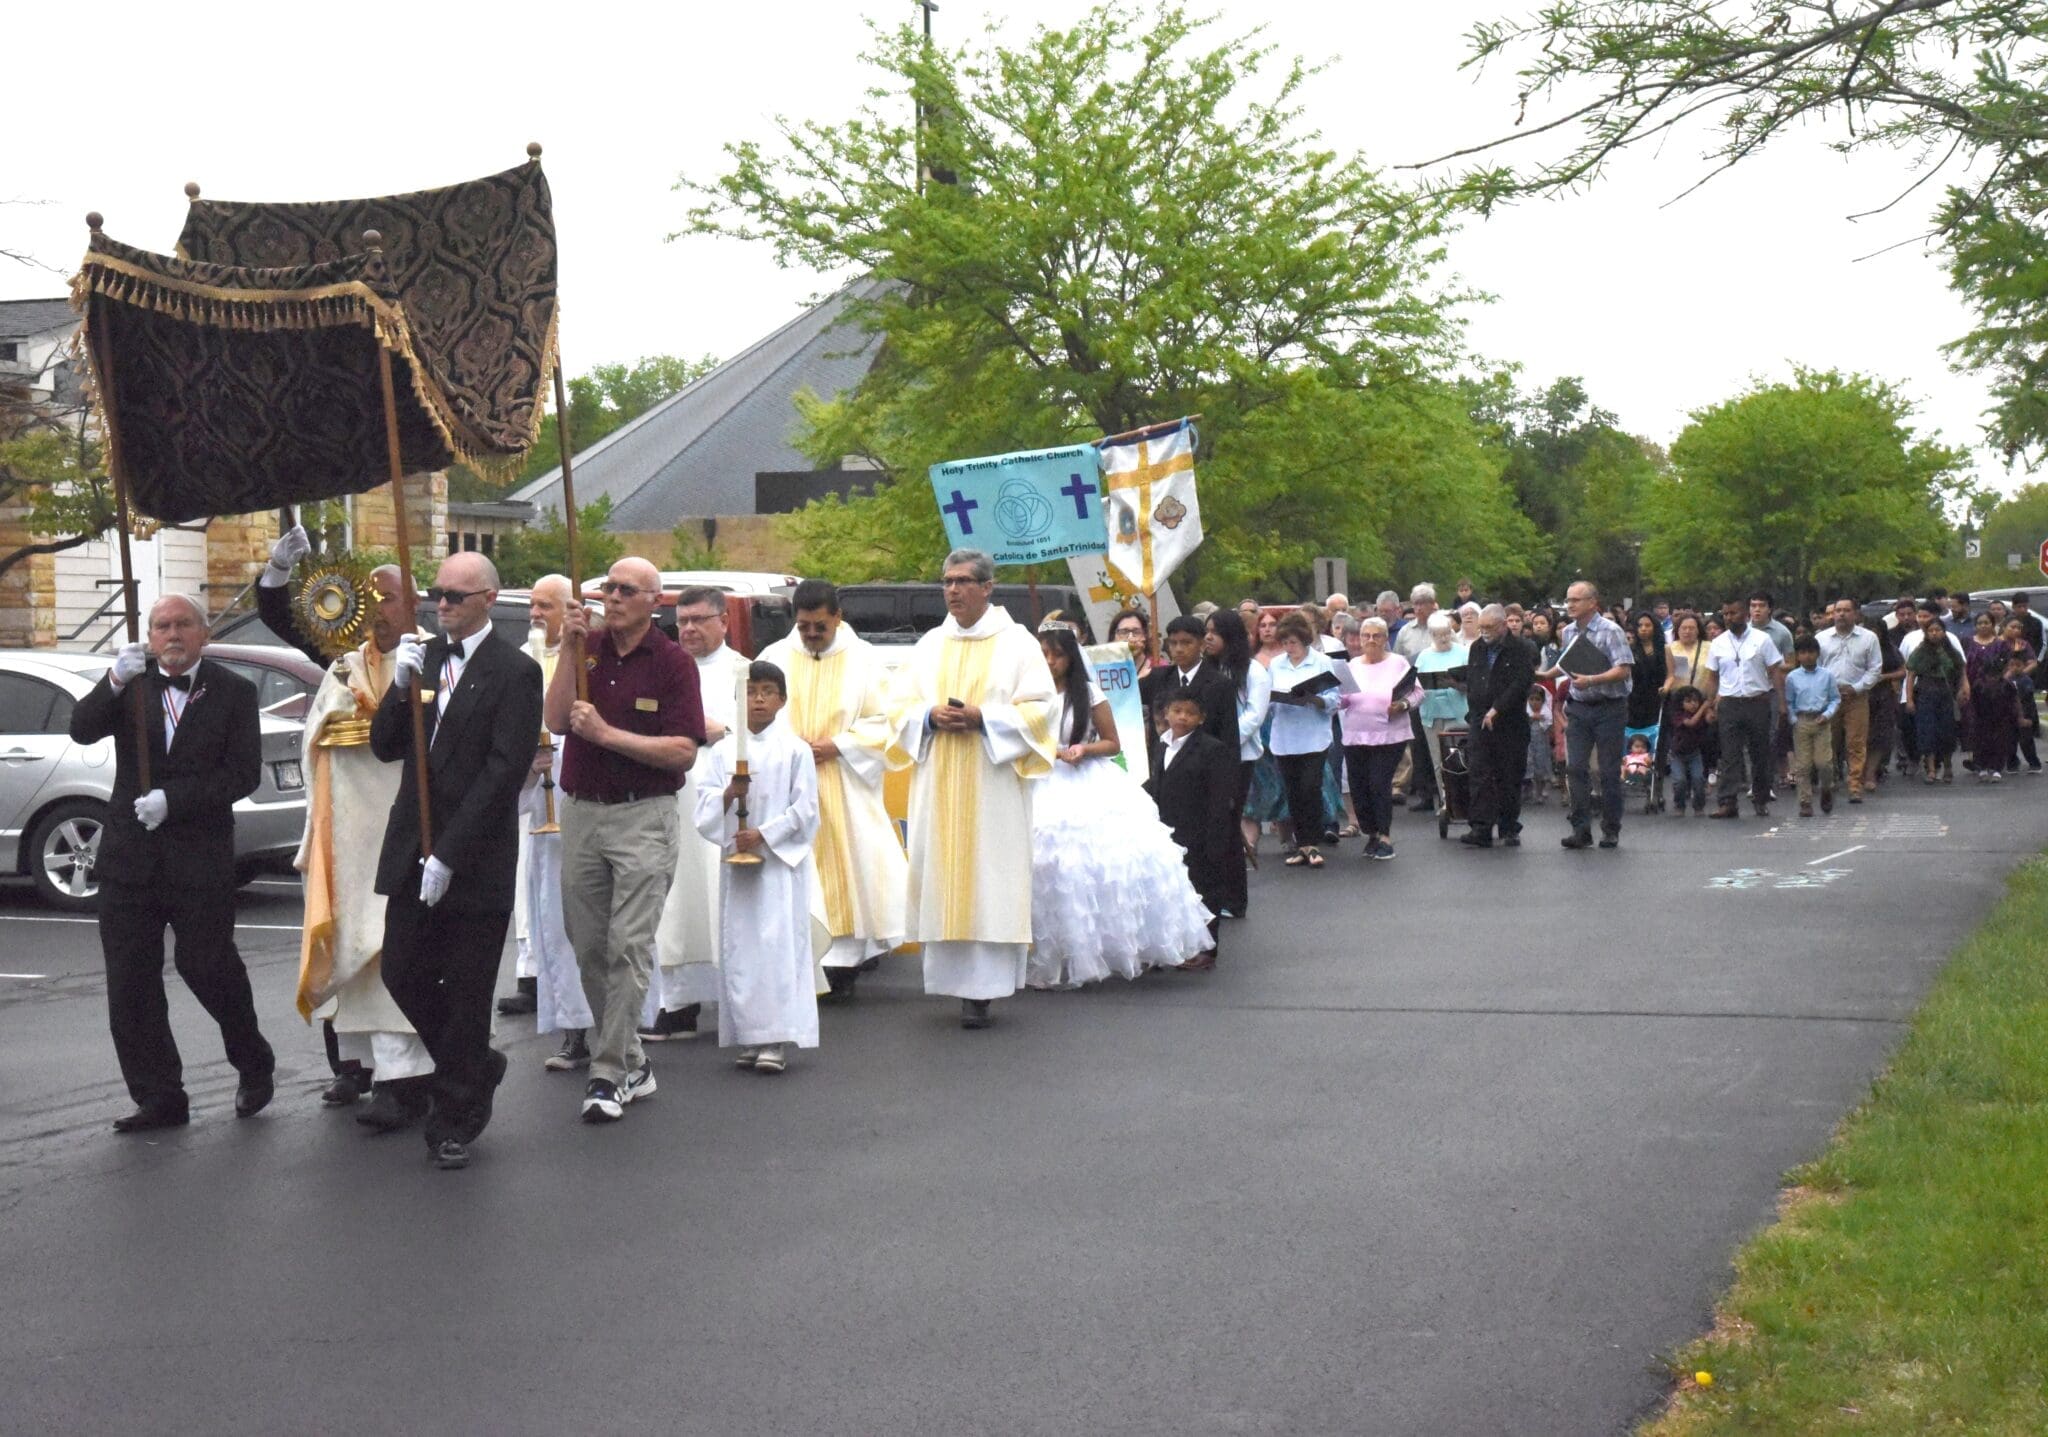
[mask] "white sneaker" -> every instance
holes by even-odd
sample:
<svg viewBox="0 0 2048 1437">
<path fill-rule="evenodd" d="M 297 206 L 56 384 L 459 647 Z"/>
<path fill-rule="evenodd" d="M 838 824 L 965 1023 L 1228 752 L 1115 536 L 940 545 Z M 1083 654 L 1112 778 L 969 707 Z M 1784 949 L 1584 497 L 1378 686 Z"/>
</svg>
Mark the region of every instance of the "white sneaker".
<svg viewBox="0 0 2048 1437">
<path fill-rule="evenodd" d="M 761 1048 L 754 1064 L 755 1071 L 763 1073 L 780 1073 L 785 1071 L 784 1044 L 767 1044 Z"/>
<path fill-rule="evenodd" d="M 735 1066 L 744 1069 L 754 1068 L 761 1051 L 758 1046 L 741 1046 L 735 1059 Z"/>
<path fill-rule="evenodd" d="M 607 1080 L 593 1079 L 587 1084 L 585 1097 L 581 1106 L 581 1117 L 584 1122 L 597 1123 L 617 1121 L 622 1117 L 624 1104 L 617 1086 Z"/>
<path fill-rule="evenodd" d="M 639 1099 L 653 1096 L 657 1089 L 650 1061 L 644 1059 L 640 1069 L 628 1071 L 619 1087 L 621 1102 L 628 1104 Z"/>
</svg>

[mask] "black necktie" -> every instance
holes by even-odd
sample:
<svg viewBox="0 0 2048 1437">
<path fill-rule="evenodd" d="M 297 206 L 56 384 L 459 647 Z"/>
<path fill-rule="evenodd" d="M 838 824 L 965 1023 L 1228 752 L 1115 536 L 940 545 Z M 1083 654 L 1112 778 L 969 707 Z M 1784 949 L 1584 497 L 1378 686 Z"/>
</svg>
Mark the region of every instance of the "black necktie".
<svg viewBox="0 0 2048 1437">
<path fill-rule="evenodd" d="M 191 684 L 191 678 L 189 673 L 173 675 L 159 673 L 158 677 L 165 686 L 189 692 Z"/>
</svg>

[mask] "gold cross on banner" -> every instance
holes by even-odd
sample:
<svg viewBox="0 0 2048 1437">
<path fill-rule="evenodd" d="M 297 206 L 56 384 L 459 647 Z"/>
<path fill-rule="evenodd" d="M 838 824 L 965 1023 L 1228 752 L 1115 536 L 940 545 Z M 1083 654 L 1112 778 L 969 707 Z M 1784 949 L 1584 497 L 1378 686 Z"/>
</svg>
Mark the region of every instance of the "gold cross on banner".
<svg viewBox="0 0 2048 1437">
<path fill-rule="evenodd" d="M 1148 596 L 1154 589 L 1151 486 L 1177 473 L 1192 471 L 1193 454 L 1185 451 L 1157 466 L 1151 462 L 1148 441 L 1141 439 L 1138 443 L 1138 464 L 1134 469 L 1108 475 L 1108 488 L 1112 492 L 1134 488 L 1138 489 L 1142 582 L 1141 587 Z"/>
</svg>

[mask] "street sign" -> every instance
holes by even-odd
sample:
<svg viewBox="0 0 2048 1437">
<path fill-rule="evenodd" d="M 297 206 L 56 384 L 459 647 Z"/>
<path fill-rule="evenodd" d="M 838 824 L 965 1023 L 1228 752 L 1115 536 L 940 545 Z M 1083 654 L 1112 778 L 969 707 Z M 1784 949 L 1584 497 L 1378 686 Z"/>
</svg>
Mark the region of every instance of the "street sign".
<svg viewBox="0 0 2048 1437">
<path fill-rule="evenodd" d="M 2044 576 L 2048 576 L 2048 541 L 2044 541 L 2039 550 L 2038 563 L 2039 567 Z"/>
<path fill-rule="evenodd" d="M 1980 539 L 1965 539 L 1965 559 L 1977 559 L 1981 557 L 1982 551 L 1982 544 Z"/>
<path fill-rule="evenodd" d="M 2024 555 L 2017 552 L 2011 552 L 2006 555 L 2006 567 L 2010 570 L 2017 570 L 2021 568 L 2024 562 Z"/>
</svg>

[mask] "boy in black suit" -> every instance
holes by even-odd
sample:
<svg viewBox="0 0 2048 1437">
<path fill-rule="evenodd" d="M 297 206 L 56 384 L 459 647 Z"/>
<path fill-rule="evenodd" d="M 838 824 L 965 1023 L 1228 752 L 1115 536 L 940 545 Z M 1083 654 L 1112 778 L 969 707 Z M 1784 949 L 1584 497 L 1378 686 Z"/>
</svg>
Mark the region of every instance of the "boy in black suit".
<svg viewBox="0 0 2048 1437">
<path fill-rule="evenodd" d="M 1176 842 L 1183 848 L 1191 882 L 1213 915 L 1220 914 L 1230 892 L 1233 865 L 1241 876 L 1244 857 L 1238 822 L 1236 794 L 1238 751 L 1204 730 L 1204 706 L 1191 690 L 1168 696 L 1163 713 L 1166 731 L 1151 750 L 1151 774 L 1146 784 Z M 1215 967 L 1218 918 L 1212 915 L 1209 927 L 1212 943 L 1208 950 L 1181 966 L 1192 971 Z"/>
<path fill-rule="evenodd" d="M 1149 739 L 1161 739 L 1165 728 L 1159 712 L 1174 695 L 1187 692 L 1196 698 L 1205 714 L 1201 727 L 1235 754 L 1241 741 L 1237 726 L 1236 685 L 1217 663 L 1204 657 L 1203 647 L 1207 629 L 1202 620 L 1180 615 L 1167 624 L 1164 643 L 1171 664 L 1157 667 L 1141 683 L 1141 698 L 1146 708 Z"/>
</svg>

